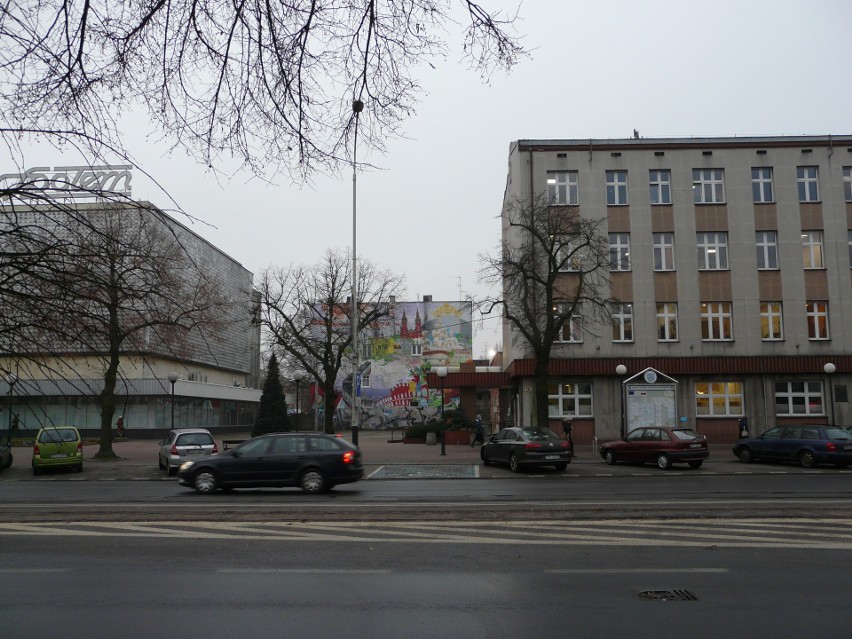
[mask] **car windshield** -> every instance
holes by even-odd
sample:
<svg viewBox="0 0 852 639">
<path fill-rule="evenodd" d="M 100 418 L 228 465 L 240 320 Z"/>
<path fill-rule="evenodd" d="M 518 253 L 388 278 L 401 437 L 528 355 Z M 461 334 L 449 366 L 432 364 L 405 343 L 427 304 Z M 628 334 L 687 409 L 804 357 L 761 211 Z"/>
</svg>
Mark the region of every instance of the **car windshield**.
<svg viewBox="0 0 852 639">
<path fill-rule="evenodd" d="M 852 439 L 852 434 L 846 430 L 838 427 L 830 427 L 825 429 L 826 434 L 829 439 Z"/>
<path fill-rule="evenodd" d="M 537 428 L 524 429 L 523 432 L 526 439 L 530 441 L 546 441 L 559 440 L 560 438 L 551 430 L 545 427 Z"/>
<path fill-rule="evenodd" d="M 671 431 L 675 438 L 681 440 L 691 440 L 700 437 L 698 433 L 691 429 L 675 429 Z"/>
<path fill-rule="evenodd" d="M 52 442 L 56 443 L 61 442 L 72 442 L 77 440 L 77 434 L 75 430 L 67 428 L 63 429 L 48 429 L 42 431 L 38 439 L 39 443 L 48 443 Z"/>
</svg>

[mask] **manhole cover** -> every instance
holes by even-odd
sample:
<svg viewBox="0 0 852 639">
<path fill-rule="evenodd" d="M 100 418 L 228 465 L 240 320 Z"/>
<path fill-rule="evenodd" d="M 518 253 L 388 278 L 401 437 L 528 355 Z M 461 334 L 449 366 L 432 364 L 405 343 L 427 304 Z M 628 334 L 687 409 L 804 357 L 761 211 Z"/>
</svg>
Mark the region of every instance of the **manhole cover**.
<svg viewBox="0 0 852 639">
<path fill-rule="evenodd" d="M 368 479 L 396 479 L 419 478 L 477 478 L 478 465 L 423 464 L 396 464 L 382 466 L 370 475 Z"/>
<path fill-rule="evenodd" d="M 687 590 L 681 589 L 674 589 L 670 590 L 648 590 L 639 592 L 638 595 L 641 598 L 656 601 L 696 601 L 697 597 Z"/>
</svg>

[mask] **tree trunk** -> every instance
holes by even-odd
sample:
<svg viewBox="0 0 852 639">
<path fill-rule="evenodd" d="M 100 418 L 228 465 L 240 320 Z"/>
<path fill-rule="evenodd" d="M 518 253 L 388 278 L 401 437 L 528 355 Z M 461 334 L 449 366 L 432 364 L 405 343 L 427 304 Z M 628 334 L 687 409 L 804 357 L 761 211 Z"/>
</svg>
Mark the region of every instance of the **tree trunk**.
<svg viewBox="0 0 852 639">
<path fill-rule="evenodd" d="M 334 386 L 333 384 L 324 384 L 324 401 L 323 422 L 324 432 L 328 434 L 335 434 L 334 421 L 334 416 L 336 400 L 336 396 Z"/>
<path fill-rule="evenodd" d="M 95 456 L 99 459 L 116 459 L 112 446 L 113 437 L 112 422 L 115 411 L 115 391 L 119 362 L 118 357 L 111 357 L 104 379 L 104 386 L 101 396 L 101 421 L 99 449 Z"/>
<path fill-rule="evenodd" d="M 549 377 L 548 372 L 548 361 L 546 358 L 543 362 L 537 358 L 534 373 L 535 399 L 534 426 L 541 427 L 547 427 L 549 423 L 548 388 Z"/>
</svg>

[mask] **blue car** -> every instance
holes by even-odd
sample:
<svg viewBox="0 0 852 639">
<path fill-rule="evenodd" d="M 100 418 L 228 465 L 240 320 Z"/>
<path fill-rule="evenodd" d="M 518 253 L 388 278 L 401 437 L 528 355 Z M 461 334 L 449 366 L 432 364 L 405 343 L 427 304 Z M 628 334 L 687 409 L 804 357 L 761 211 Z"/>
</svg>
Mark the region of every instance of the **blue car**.
<svg viewBox="0 0 852 639">
<path fill-rule="evenodd" d="M 820 464 L 831 464 L 842 468 L 852 463 L 852 434 L 845 429 L 833 426 L 809 425 L 793 425 L 791 426 L 780 426 L 769 430 L 757 437 L 739 440 L 733 446 L 733 452 L 741 462 L 748 463 L 756 460 L 797 462 L 806 468 L 812 468 Z"/>
</svg>

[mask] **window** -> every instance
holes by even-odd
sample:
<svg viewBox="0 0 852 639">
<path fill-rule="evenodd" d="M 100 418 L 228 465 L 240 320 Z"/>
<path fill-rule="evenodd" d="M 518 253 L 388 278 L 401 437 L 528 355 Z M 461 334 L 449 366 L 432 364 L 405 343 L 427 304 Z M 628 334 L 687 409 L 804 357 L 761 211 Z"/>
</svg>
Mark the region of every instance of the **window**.
<svg viewBox="0 0 852 639">
<path fill-rule="evenodd" d="M 777 235 L 777 231 L 757 231 L 755 240 L 757 269 L 762 270 L 778 269 L 778 256 Z"/>
<path fill-rule="evenodd" d="M 365 372 L 360 374 L 360 378 L 361 382 L 360 383 L 361 388 L 370 388 L 370 372 Z"/>
<path fill-rule="evenodd" d="M 570 205 L 574 206 L 578 205 L 578 171 L 563 171 L 561 172 L 548 172 L 547 177 L 548 203 L 551 205 Z"/>
<path fill-rule="evenodd" d="M 775 382 L 775 407 L 776 415 L 824 415 L 823 391 L 822 382 L 816 381 L 795 381 L 785 382 Z"/>
<path fill-rule="evenodd" d="M 852 202 L 852 167 L 843 167 L 843 177 L 844 197 L 846 202 Z"/>
<path fill-rule="evenodd" d="M 761 339 L 764 341 L 775 341 L 783 339 L 783 327 L 782 302 L 760 302 L 760 308 L 761 330 Z"/>
<path fill-rule="evenodd" d="M 592 385 L 588 383 L 561 383 L 548 385 L 548 417 L 581 416 L 592 416 Z"/>
<path fill-rule="evenodd" d="M 674 233 L 653 233 L 654 271 L 670 271 L 675 269 L 674 258 Z"/>
<path fill-rule="evenodd" d="M 580 248 L 575 246 L 569 237 L 555 237 L 553 245 L 555 248 L 555 256 L 558 270 L 561 271 L 575 272 L 580 270 L 584 261 L 584 257 Z"/>
<path fill-rule="evenodd" d="M 670 170 L 660 169 L 662 170 L 650 170 L 650 203 L 653 205 L 660 205 L 671 204 L 671 185 Z"/>
<path fill-rule="evenodd" d="M 730 302 L 715 302 L 711 303 L 700 303 L 700 309 L 702 340 L 707 341 L 729 341 L 733 339 L 732 334 L 732 314 Z"/>
<path fill-rule="evenodd" d="M 818 167 L 812 166 L 799 166 L 797 169 L 797 177 L 799 200 L 801 202 L 815 202 L 819 201 L 818 183 Z"/>
<path fill-rule="evenodd" d="M 575 308 L 575 313 L 570 316 L 563 324 L 562 328 L 555 342 L 564 343 L 583 343 L 582 317 L 579 308 Z M 565 312 L 564 306 L 560 304 L 553 308 L 555 312 L 560 314 Z"/>
<path fill-rule="evenodd" d="M 698 265 L 699 270 L 724 270 L 728 269 L 727 243 L 727 232 L 697 233 L 697 243 Z"/>
<path fill-rule="evenodd" d="M 625 205 L 628 203 L 627 198 L 627 171 L 606 171 L 606 191 L 607 205 Z"/>
<path fill-rule="evenodd" d="M 724 184 L 724 173 L 723 169 L 693 169 L 693 187 L 694 203 L 703 204 L 725 203 Z"/>
<path fill-rule="evenodd" d="M 820 269 L 824 268 L 823 248 L 823 236 L 822 231 L 804 231 L 801 233 L 803 257 L 803 265 L 805 269 Z"/>
<path fill-rule="evenodd" d="M 808 330 L 808 336 L 809 340 L 825 340 L 829 339 L 828 307 L 828 301 L 806 301 L 806 311 Z"/>
<path fill-rule="evenodd" d="M 677 341 L 678 337 L 677 303 L 658 303 L 656 312 L 657 322 L 657 337 L 658 341 Z"/>
<path fill-rule="evenodd" d="M 610 270 L 615 271 L 630 271 L 630 237 L 629 233 L 609 233 L 610 253 Z"/>
<path fill-rule="evenodd" d="M 739 416 L 744 415 L 743 386 L 742 382 L 714 382 L 710 383 L 695 383 L 696 416 Z"/>
<path fill-rule="evenodd" d="M 633 329 L 632 324 L 633 320 L 632 307 L 632 303 L 622 303 L 613 305 L 611 314 L 613 322 L 613 330 L 612 337 L 614 342 L 633 342 Z"/>
<path fill-rule="evenodd" d="M 411 354 L 414 356 L 422 356 L 422 344 L 417 343 L 413 343 L 411 346 Z"/>
<path fill-rule="evenodd" d="M 773 193 L 773 172 L 772 168 L 752 168 L 752 181 L 753 203 L 769 203 L 774 202 Z"/>
</svg>

